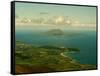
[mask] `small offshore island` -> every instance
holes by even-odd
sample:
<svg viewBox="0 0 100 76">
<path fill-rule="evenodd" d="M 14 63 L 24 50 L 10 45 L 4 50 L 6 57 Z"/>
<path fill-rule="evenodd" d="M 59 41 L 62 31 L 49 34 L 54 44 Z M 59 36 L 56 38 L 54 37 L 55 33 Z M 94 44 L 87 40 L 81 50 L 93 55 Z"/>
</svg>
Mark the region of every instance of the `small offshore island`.
<svg viewBox="0 0 100 76">
<path fill-rule="evenodd" d="M 46 46 L 37 46 L 29 44 L 24 43 L 19 41 L 16 41 L 16 50 L 15 48 L 16 52 L 15 50 L 16 66 L 15 65 L 16 69 L 16 74 L 23 73 L 38 73 L 53 72 L 59 72 L 70 71 L 83 70 L 96 69 L 96 66 L 95 65 L 85 64 L 80 64 L 80 63 L 75 61 L 71 58 L 63 55 L 63 53 L 68 51 L 68 52 L 72 51 L 79 52 L 81 51 L 77 48 L 68 48 L 62 47 L 50 46 L 44 45 Z"/>
<path fill-rule="evenodd" d="M 44 33 L 49 36 L 65 36 L 66 34 L 67 37 L 80 36 L 85 35 L 83 33 L 71 31 L 69 32 L 70 31 L 65 32 L 64 30 L 60 29 L 50 29 Z"/>
<path fill-rule="evenodd" d="M 60 29 L 52 29 L 46 32 L 48 35 L 52 35 L 56 36 L 60 35 L 58 36 L 63 35 L 64 35 L 64 32 Z"/>
</svg>

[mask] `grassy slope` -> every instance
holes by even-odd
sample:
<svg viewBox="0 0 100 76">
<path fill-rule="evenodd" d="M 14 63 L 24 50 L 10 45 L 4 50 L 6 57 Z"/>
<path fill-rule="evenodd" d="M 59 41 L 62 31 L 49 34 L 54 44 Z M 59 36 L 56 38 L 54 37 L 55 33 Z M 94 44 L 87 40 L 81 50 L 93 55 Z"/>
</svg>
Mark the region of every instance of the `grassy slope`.
<svg viewBox="0 0 100 76">
<path fill-rule="evenodd" d="M 75 48 L 61 48 L 53 46 L 46 46 L 36 47 L 31 45 L 25 44 L 21 42 L 17 41 L 16 44 L 16 53 L 15 51 L 16 59 L 16 73 L 31 73 L 44 72 L 63 71 L 78 70 L 94 69 L 97 67 L 94 65 L 87 65 L 89 64 L 85 65 L 81 64 L 74 61 L 70 58 L 68 57 L 64 57 L 59 54 L 67 50 L 69 51 L 72 50 L 79 51 L 79 49 Z"/>
</svg>

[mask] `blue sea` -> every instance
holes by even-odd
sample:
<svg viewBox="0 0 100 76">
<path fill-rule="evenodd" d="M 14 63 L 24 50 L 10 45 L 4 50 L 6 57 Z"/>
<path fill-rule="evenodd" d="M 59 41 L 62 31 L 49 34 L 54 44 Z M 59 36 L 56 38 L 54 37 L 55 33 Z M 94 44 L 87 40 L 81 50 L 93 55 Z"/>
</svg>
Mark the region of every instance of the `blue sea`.
<svg viewBox="0 0 100 76">
<path fill-rule="evenodd" d="M 96 45 L 96 31 L 93 29 L 81 29 L 83 28 L 79 29 L 81 28 L 73 29 L 75 28 L 71 29 L 72 28 L 60 29 L 62 30 L 64 34 L 62 35 L 55 36 L 53 35 L 48 35 L 46 32 L 51 29 L 47 28 L 49 29 L 36 30 L 32 29 L 27 28 L 29 29 L 16 29 L 16 39 L 17 41 L 21 41 L 27 43 L 27 44 L 40 45 L 49 45 L 62 47 L 71 48 L 79 48 L 80 50 L 80 52 L 78 53 L 70 53 L 68 54 L 67 52 L 63 53 L 67 56 L 67 55 L 74 59 L 74 60 L 83 64 L 97 64 L 96 61 L 96 48 L 97 50 Z"/>
</svg>

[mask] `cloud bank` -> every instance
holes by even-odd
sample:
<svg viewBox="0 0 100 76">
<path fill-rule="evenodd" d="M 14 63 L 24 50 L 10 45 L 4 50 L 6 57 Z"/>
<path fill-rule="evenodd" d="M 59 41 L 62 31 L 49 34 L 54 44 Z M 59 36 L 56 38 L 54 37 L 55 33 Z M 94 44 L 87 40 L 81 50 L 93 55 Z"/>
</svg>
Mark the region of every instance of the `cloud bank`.
<svg viewBox="0 0 100 76">
<path fill-rule="evenodd" d="M 16 26 L 63 26 L 67 27 L 65 26 L 70 27 L 94 27 L 92 28 L 96 27 L 96 23 L 84 23 L 77 21 L 79 20 L 74 20 L 71 18 L 67 16 L 63 16 L 61 15 L 57 16 L 53 16 L 49 18 L 45 17 L 41 17 L 33 18 L 35 17 L 31 18 L 26 18 L 22 17 L 22 19 L 20 16 L 16 15 L 15 18 L 16 16 L 15 20 Z M 47 14 L 49 13 L 41 12 L 41 14 Z"/>
</svg>

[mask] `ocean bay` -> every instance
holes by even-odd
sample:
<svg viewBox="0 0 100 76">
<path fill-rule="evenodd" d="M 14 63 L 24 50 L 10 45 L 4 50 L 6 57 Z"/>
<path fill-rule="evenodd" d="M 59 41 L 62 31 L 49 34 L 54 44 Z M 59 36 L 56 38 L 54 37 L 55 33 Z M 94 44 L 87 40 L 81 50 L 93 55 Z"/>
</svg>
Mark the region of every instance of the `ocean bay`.
<svg viewBox="0 0 100 76">
<path fill-rule="evenodd" d="M 76 60 L 76 61 L 81 63 L 84 64 L 96 64 L 96 31 L 94 30 L 90 30 L 86 29 L 86 30 L 67 29 L 65 30 L 61 29 L 61 32 L 62 30 L 64 34 L 62 35 L 54 35 L 50 34 L 50 35 L 46 33 L 48 30 L 52 30 L 50 29 L 46 29 L 38 31 L 37 31 L 33 29 L 34 30 L 17 30 L 16 33 L 16 39 L 17 41 L 21 41 L 26 43 L 29 44 L 38 45 L 36 46 L 41 45 L 50 45 L 59 47 L 74 48 L 79 48 L 80 50 L 80 52 L 78 53 L 72 53 L 70 54 L 69 52 L 69 56 Z M 67 55 L 66 52 L 63 54 Z"/>
</svg>

